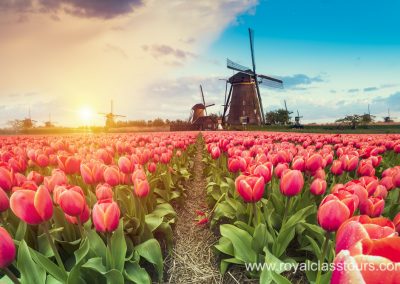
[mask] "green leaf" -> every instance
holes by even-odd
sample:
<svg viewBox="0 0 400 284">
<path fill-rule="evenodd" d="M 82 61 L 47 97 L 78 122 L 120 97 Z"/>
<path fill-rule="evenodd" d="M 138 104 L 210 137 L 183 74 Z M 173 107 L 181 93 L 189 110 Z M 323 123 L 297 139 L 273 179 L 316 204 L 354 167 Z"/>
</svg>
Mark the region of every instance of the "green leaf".
<svg viewBox="0 0 400 284">
<path fill-rule="evenodd" d="M 255 229 L 254 231 L 252 243 L 252 247 L 255 252 L 260 253 L 262 252 L 264 247 L 268 246 L 269 239 L 270 239 L 268 230 L 265 224 L 259 224 Z"/>
<path fill-rule="evenodd" d="M 161 247 L 156 239 L 150 239 L 135 247 L 135 249 L 139 254 L 142 257 L 155 266 L 158 276 L 159 281 L 163 280 L 162 279 L 163 273 L 163 260 L 161 251 Z"/>
<path fill-rule="evenodd" d="M 123 230 L 123 222 L 121 218 L 119 225 L 117 229 L 113 234 L 111 238 L 111 254 L 113 261 L 112 260 L 113 265 L 112 269 L 113 268 L 121 272 L 123 271 L 124 266 L 127 247 Z"/>
<path fill-rule="evenodd" d="M 229 239 L 225 237 L 221 237 L 218 242 L 214 247 L 221 252 L 228 255 L 233 256 L 234 256 L 234 249 L 232 243 Z"/>
<path fill-rule="evenodd" d="M 24 239 L 27 228 L 27 224 L 24 222 L 20 221 L 18 225 L 18 226 L 15 236 L 15 240 L 16 240 L 20 241 Z"/>
<path fill-rule="evenodd" d="M 108 284 L 122 284 L 124 283 L 124 279 L 121 272 L 115 269 L 112 269 L 107 271 L 105 266 L 103 265 L 102 260 L 100 257 L 95 257 L 97 258 L 92 258 L 90 259 L 84 264 L 81 266 L 84 268 L 90 269 L 99 273 L 103 275 L 106 279 Z"/>
<path fill-rule="evenodd" d="M 243 265 L 244 263 L 244 262 L 236 258 L 227 258 L 222 260 L 220 266 L 221 274 L 225 274 L 227 270 L 228 269 L 230 264 L 234 264 Z"/>
<path fill-rule="evenodd" d="M 256 262 L 257 256 L 256 258 L 256 253 L 252 250 L 251 245 L 252 238 L 250 234 L 244 230 L 240 229 L 233 225 L 229 224 L 225 224 L 220 226 L 221 235 L 227 238 L 231 241 L 234 248 L 234 254 L 236 258 L 244 262 L 252 262 L 250 263 Z"/>
<path fill-rule="evenodd" d="M 32 249 L 30 249 L 31 257 L 32 255 L 33 260 L 49 273 L 53 277 L 60 282 L 65 283 L 67 279 L 68 275 L 57 265 L 45 256 L 36 251 Z"/>
<path fill-rule="evenodd" d="M 85 257 L 88 253 L 90 248 L 89 241 L 88 237 L 87 239 L 86 237 L 81 243 L 79 249 L 77 249 L 74 253 L 76 262 L 75 263 L 75 264 L 79 264 Z"/>
<path fill-rule="evenodd" d="M 307 216 L 312 214 L 315 213 L 316 208 L 315 205 L 311 205 L 309 206 L 304 208 L 298 211 L 288 219 L 288 221 L 284 224 L 283 225 L 282 229 L 284 229 L 289 228 L 294 226 L 301 221 L 305 220 L 305 219 Z"/>
<path fill-rule="evenodd" d="M 126 263 L 124 274 L 125 278 L 135 283 L 140 284 L 146 284 L 151 283 L 151 280 L 146 270 L 140 267 L 140 265 L 136 262 L 132 262 L 130 261 Z"/>
<path fill-rule="evenodd" d="M 45 270 L 34 262 L 31 254 L 30 253 L 29 248 L 23 239 L 20 243 L 18 251 L 17 266 L 21 274 L 21 282 L 24 283 L 40 284 L 45 283 L 46 275 Z"/>
<path fill-rule="evenodd" d="M 91 229 L 87 230 L 86 229 L 87 235 L 87 239 L 88 237 L 90 247 L 90 251 L 91 255 L 96 256 L 98 256 L 105 260 L 106 256 L 106 246 L 103 241 L 101 237 L 97 234 L 95 230 Z"/>
</svg>

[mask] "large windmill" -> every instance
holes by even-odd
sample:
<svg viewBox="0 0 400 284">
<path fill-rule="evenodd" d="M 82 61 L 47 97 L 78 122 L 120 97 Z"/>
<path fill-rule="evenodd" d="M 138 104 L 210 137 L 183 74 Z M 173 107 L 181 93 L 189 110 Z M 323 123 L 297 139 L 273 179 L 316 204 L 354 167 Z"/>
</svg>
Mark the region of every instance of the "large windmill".
<svg viewBox="0 0 400 284">
<path fill-rule="evenodd" d="M 115 118 L 120 117 L 125 117 L 127 116 L 116 114 L 114 114 L 113 105 L 113 100 L 111 100 L 110 111 L 109 113 L 98 113 L 99 115 L 103 115 L 106 119 L 106 128 L 110 128 L 115 127 Z"/>
<path fill-rule="evenodd" d="M 265 117 L 259 88 L 259 84 L 275 88 L 283 88 L 283 83 L 281 80 L 268 76 L 257 73 L 254 52 L 254 31 L 249 28 L 250 49 L 251 53 L 252 69 L 241 65 L 227 59 L 227 68 L 237 71 L 239 72 L 228 79 L 230 86 L 229 94 L 224 103 L 223 123 L 227 122 L 228 124 L 235 125 L 241 124 L 243 123 L 260 125 L 261 124 L 265 124 Z M 227 113 L 229 107 L 229 113 Z"/>
<path fill-rule="evenodd" d="M 202 130 L 207 129 L 214 129 L 215 127 L 213 118 L 207 115 L 207 108 L 215 105 L 214 103 L 210 104 L 206 104 L 203 89 L 201 84 L 200 86 L 200 92 L 202 103 L 195 104 L 192 108 L 190 114 L 189 121 L 192 125 L 194 129 Z"/>
</svg>

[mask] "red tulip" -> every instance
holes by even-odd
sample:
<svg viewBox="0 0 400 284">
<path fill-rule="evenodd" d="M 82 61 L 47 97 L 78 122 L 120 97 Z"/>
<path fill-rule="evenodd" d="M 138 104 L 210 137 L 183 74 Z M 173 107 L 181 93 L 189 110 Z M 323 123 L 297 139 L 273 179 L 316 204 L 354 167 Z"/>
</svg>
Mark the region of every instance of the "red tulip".
<svg viewBox="0 0 400 284">
<path fill-rule="evenodd" d="M 70 190 L 66 190 L 60 194 L 59 198 L 59 202 L 60 206 L 65 214 L 72 216 L 76 216 L 81 215 L 83 211 L 85 208 L 86 202 L 84 196 L 78 190 L 68 189 Z"/>
<path fill-rule="evenodd" d="M 236 188 L 236 189 L 239 194 L 243 199 L 246 202 L 255 202 L 259 201 L 262 197 L 264 193 L 265 182 L 263 177 L 245 176 L 241 175 L 235 180 Z"/>
<path fill-rule="evenodd" d="M 105 182 L 112 186 L 115 186 L 119 184 L 120 182 L 120 175 L 117 167 L 109 166 L 111 167 L 107 167 L 104 172 L 104 178 Z"/>
<path fill-rule="evenodd" d="M 33 181 L 38 185 L 39 185 L 43 182 L 44 178 L 41 174 L 35 171 L 30 171 L 28 175 L 27 176 L 27 180 Z"/>
<path fill-rule="evenodd" d="M 288 164 L 279 164 L 275 167 L 275 171 L 274 172 L 277 178 L 281 179 L 283 172 L 289 169 L 289 168 Z"/>
<path fill-rule="evenodd" d="M 264 178 L 264 182 L 267 183 L 271 181 L 272 175 L 272 164 L 270 164 L 270 167 L 267 166 L 263 164 L 255 167 L 253 173 L 254 176 L 260 177 L 260 176 Z"/>
<path fill-rule="evenodd" d="M 111 186 L 107 184 L 99 184 L 96 188 L 96 197 L 98 201 L 101 201 L 112 200 L 113 196 L 113 192 Z"/>
<path fill-rule="evenodd" d="M 126 174 L 130 174 L 133 172 L 135 164 L 133 163 L 132 162 L 129 158 L 125 156 L 121 156 L 118 161 L 118 166 L 121 171 L 122 172 Z"/>
<path fill-rule="evenodd" d="M 293 160 L 292 165 L 292 169 L 294 170 L 298 170 L 304 172 L 305 168 L 305 162 L 303 158 L 300 157 Z"/>
<path fill-rule="evenodd" d="M 44 185 L 48 188 L 51 193 L 57 185 L 66 185 L 68 182 L 67 178 L 65 174 L 62 170 L 56 169 L 52 171 L 52 174 L 53 175 L 44 177 Z"/>
<path fill-rule="evenodd" d="M 211 157 L 214 159 L 218 159 L 221 153 L 220 148 L 218 146 L 214 146 L 211 150 Z"/>
<path fill-rule="evenodd" d="M 280 190 L 283 195 L 288 196 L 294 196 L 300 193 L 304 185 L 304 178 L 302 172 L 301 172 L 297 170 L 286 170 L 282 175 L 280 181 Z"/>
<path fill-rule="evenodd" d="M 318 219 L 318 222 L 323 229 L 329 232 L 336 231 L 340 226 L 343 223 L 350 217 L 350 211 L 347 205 L 344 203 L 337 197 L 334 195 L 330 194 L 324 198 L 321 203 L 319 207 L 317 215 Z"/>
<path fill-rule="evenodd" d="M 71 216 L 66 214 L 65 215 L 66 220 L 70 223 L 73 224 L 77 225 L 78 223 L 78 217 L 79 217 L 79 220 L 81 223 L 82 224 L 86 223 L 89 220 L 90 216 L 90 210 L 87 204 L 85 204 L 84 209 L 80 215 L 79 216 Z"/>
<path fill-rule="evenodd" d="M 139 197 L 146 197 L 150 191 L 150 186 L 147 180 L 148 179 L 143 180 L 138 178 L 134 180 L 134 190 L 135 194 Z"/>
<path fill-rule="evenodd" d="M 326 181 L 324 179 L 316 178 L 318 179 L 314 179 L 310 186 L 310 192 L 314 195 L 322 195 L 325 193 L 327 185 Z"/>
<path fill-rule="evenodd" d="M 394 188 L 393 179 L 392 177 L 388 176 L 386 176 L 381 179 L 379 183 L 384 186 L 385 186 L 388 191 L 389 191 Z"/>
<path fill-rule="evenodd" d="M 93 224 L 94 224 L 96 231 L 103 232 L 111 232 L 117 229 L 119 222 L 120 214 L 120 210 L 117 204 L 113 201 L 108 201 L 106 202 L 98 202 L 94 205 L 92 213 Z"/>
<path fill-rule="evenodd" d="M 349 172 L 354 171 L 357 167 L 359 159 L 357 156 L 347 155 L 342 155 L 340 159 L 342 163 L 342 169 L 345 171 Z"/>
<path fill-rule="evenodd" d="M 318 170 L 318 169 L 323 167 L 323 158 L 320 154 L 316 153 L 315 153 L 308 158 L 306 162 L 306 169 L 311 172 L 314 172 Z"/>
<path fill-rule="evenodd" d="M 0 227 L 0 269 L 6 268 L 9 265 L 14 261 L 16 253 L 16 249 L 13 240 L 8 232 L 2 227 Z"/>
<path fill-rule="evenodd" d="M 13 184 L 13 176 L 11 172 L 6 168 L 2 167 L 0 167 L 0 186 L 3 190 L 8 191 L 12 188 Z"/>
<path fill-rule="evenodd" d="M 366 215 L 359 216 L 355 216 L 349 219 L 342 224 L 337 232 L 336 237 L 336 253 L 338 253 L 342 250 L 349 250 L 359 241 L 366 238 L 375 239 L 390 237 L 395 236 L 396 234 L 393 223 L 389 219 L 382 217 L 375 218 L 371 218 Z"/>
<path fill-rule="evenodd" d="M 39 154 L 39 156 L 38 154 L 35 160 L 36 164 L 40 167 L 43 168 L 47 167 L 50 163 L 49 157 L 47 155 L 43 154 Z"/>
<path fill-rule="evenodd" d="M 359 166 L 357 172 L 358 176 L 374 176 L 375 174 L 375 169 L 371 163 L 367 161 L 363 160 L 359 163 Z"/>
<path fill-rule="evenodd" d="M 7 195 L 4 190 L 0 187 L 0 213 L 6 211 L 10 207 L 9 203 L 9 199 Z"/>
<path fill-rule="evenodd" d="M 149 172 L 152 173 L 154 173 L 156 171 L 156 167 L 157 167 L 155 163 L 154 162 L 150 162 L 152 163 L 149 163 L 147 167 Z"/>
<path fill-rule="evenodd" d="M 337 176 L 341 175 L 343 172 L 342 166 L 342 162 L 339 160 L 334 160 L 332 164 L 331 169 L 330 168 L 331 173 Z"/>
<path fill-rule="evenodd" d="M 371 217 L 377 217 L 381 215 L 384 209 L 385 202 L 383 198 L 381 197 L 369 197 L 365 202 L 361 203 L 359 208 L 361 214 L 365 214 Z"/>
<path fill-rule="evenodd" d="M 67 156 L 69 157 L 63 156 L 58 156 L 57 159 L 58 164 L 59 168 L 65 172 L 67 174 L 76 174 L 80 172 L 80 163 L 81 163 L 80 159 L 77 158 L 73 156 Z"/>
<path fill-rule="evenodd" d="M 40 186 L 36 192 L 31 190 L 26 190 L 24 189 L 15 191 L 11 196 L 10 201 L 10 205 L 11 209 L 16 216 L 25 222 L 32 225 L 36 225 L 49 220 L 53 214 L 53 205 L 52 200 L 50 194 L 48 190 L 45 186 Z"/>
<path fill-rule="evenodd" d="M 370 284 L 377 283 L 398 284 L 400 277 L 400 238 L 397 237 L 393 238 L 387 238 L 375 240 L 365 239 L 359 242 L 362 249 L 361 253 L 356 255 L 351 255 L 349 251 L 345 250 L 341 251 L 336 257 L 334 261 L 334 270 L 331 279 L 331 284 L 352 283 L 363 283 Z"/>
</svg>

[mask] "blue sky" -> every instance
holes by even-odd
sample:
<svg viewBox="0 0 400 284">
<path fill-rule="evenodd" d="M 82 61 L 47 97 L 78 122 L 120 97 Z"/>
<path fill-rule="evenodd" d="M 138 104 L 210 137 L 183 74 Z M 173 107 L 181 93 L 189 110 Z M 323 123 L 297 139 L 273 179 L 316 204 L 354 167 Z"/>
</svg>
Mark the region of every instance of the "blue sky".
<svg viewBox="0 0 400 284">
<path fill-rule="evenodd" d="M 304 1 L 286 0 L 205 0 L 199 1 L 163 0 L 116 0 L 99 6 L 97 0 L 76 1 L 72 0 L 56 0 L 52 1 L 26 0 L 22 1 L 4 0 L 0 2 L 0 61 L 3 67 L 0 71 L 0 125 L 13 118 L 24 118 L 30 105 L 32 117 L 39 121 L 45 121 L 50 111 L 54 120 L 63 125 L 73 125 L 85 123 L 103 124 L 104 120 L 95 113 L 108 110 L 110 100 L 114 99 L 115 109 L 129 119 L 150 119 L 157 116 L 172 119 L 189 117 L 189 108 L 200 100 L 199 84 L 203 85 L 207 101 L 217 103 L 210 111 L 221 113 L 225 86 L 221 79 L 233 74 L 225 67 L 227 57 L 243 65 L 251 66 L 247 27 L 255 29 L 255 53 L 258 72 L 283 78 L 285 90 L 261 89 L 265 111 L 282 107 L 284 98 L 291 110 L 299 109 L 306 122 L 331 122 L 348 114 L 363 114 L 371 104 L 371 111 L 380 121 L 390 107 L 393 116 L 400 117 L 400 0 L 377 1 L 311 0 Z M 84 122 L 79 114 L 82 109 L 91 110 L 93 118 Z"/>
</svg>

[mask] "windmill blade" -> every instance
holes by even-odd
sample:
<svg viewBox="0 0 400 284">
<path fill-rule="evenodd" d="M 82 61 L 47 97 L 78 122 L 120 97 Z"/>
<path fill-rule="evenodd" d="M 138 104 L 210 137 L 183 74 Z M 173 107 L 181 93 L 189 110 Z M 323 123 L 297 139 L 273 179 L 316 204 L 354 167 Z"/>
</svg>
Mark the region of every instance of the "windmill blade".
<svg viewBox="0 0 400 284">
<path fill-rule="evenodd" d="M 113 117 L 127 117 L 124 115 L 113 115 Z"/>
<path fill-rule="evenodd" d="M 271 87 L 276 88 L 284 89 L 283 88 L 283 81 L 272 77 L 260 74 L 261 75 L 257 75 L 258 78 L 261 78 L 261 80 L 260 84 Z"/>
<path fill-rule="evenodd" d="M 254 76 L 254 72 L 249 68 L 234 62 L 229 59 L 227 59 L 227 68 L 237 71 L 247 74 L 251 76 Z"/>
<path fill-rule="evenodd" d="M 251 55 L 253 70 L 254 73 L 256 73 L 256 69 L 254 53 L 254 30 L 253 30 L 249 28 L 248 30 L 249 32 L 250 45 Z"/>
<path fill-rule="evenodd" d="M 207 113 L 205 100 L 203 91 L 202 86 L 200 83 L 200 90 L 203 104 L 205 108 L 205 114 L 207 117 Z"/>
<path fill-rule="evenodd" d="M 107 113 L 99 112 L 98 111 L 98 115 L 107 115 Z"/>
<path fill-rule="evenodd" d="M 210 104 L 204 106 L 207 108 L 208 107 L 214 106 L 216 104 L 214 103 Z"/>
<path fill-rule="evenodd" d="M 224 109 L 222 119 L 223 124 L 225 124 L 225 120 L 226 112 L 228 108 L 232 92 L 233 85 L 231 85 L 230 88 L 227 99 L 226 100 L 224 104 Z"/>
</svg>

